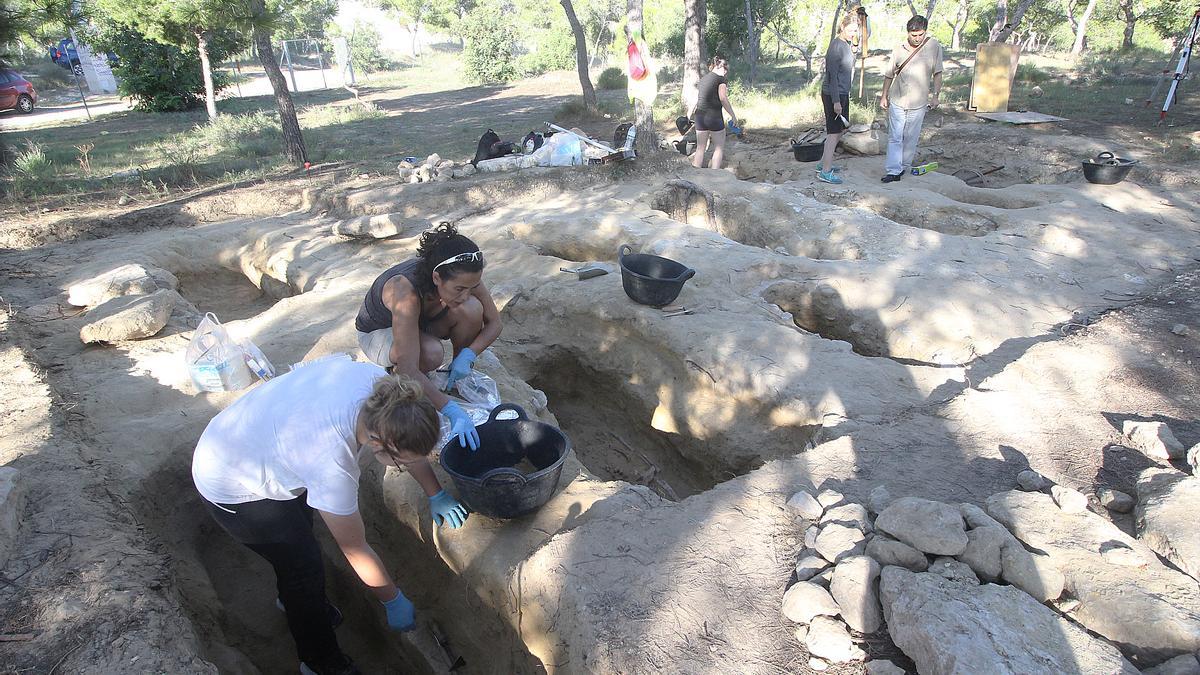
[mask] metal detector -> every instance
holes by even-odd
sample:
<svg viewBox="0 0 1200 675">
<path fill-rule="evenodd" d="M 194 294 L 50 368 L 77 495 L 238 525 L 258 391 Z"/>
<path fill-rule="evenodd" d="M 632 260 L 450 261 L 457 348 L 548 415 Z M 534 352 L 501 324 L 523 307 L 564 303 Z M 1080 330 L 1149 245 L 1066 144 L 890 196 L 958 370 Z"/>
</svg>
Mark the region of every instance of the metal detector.
<svg viewBox="0 0 1200 675">
<path fill-rule="evenodd" d="M 1194 14 L 1188 30 L 1176 51 L 1180 56 L 1171 79 L 1161 110 L 1158 123 L 1160 126 L 1166 118 L 1170 107 L 1177 102 L 1178 89 L 1181 82 L 1188 76 L 1190 67 L 1190 59 L 1197 40 L 1200 36 L 1200 7 Z M 1164 68 L 1150 96 L 1146 102 L 1147 108 L 1153 101 L 1157 95 L 1170 70 Z"/>
</svg>

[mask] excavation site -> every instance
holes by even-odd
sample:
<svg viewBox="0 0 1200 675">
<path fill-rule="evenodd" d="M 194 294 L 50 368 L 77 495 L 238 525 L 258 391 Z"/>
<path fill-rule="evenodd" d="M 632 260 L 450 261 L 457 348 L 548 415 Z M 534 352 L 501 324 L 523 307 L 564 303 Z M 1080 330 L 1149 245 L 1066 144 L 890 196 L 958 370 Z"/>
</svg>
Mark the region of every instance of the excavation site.
<svg viewBox="0 0 1200 675">
<path fill-rule="evenodd" d="M 881 185 L 877 157 L 846 156 L 843 185 L 817 183 L 778 142 L 733 143 L 726 171 L 693 168 L 674 155 L 608 165 L 483 172 L 430 182 L 356 175 L 334 162 L 276 180 L 234 186 L 43 232 L 9 236 L 0 252 L 0 352 L 7 398 L 0 437 L 0 671 L 18 673 L 294 673 L 298 658 L 271 565 L 227 533 L 193 483 L 193 455 L 206 428 L 222 410 L 330 364 L 367 363 L 354 319 L 379 274 L 418 255 L 422 234 L 447 221 L 482 251 L 482 277 L 503 330 L 469 368 L 494 383 L 497 398 L 473 421 L 483 441 L 472 461 L 498 451 L 485 428 L 512 428 L 526 450 L 559 439 L 548 459 L 518 453 L 496 479 L 469 485 L 443 468 L 445 435 L 430 456 L 440 486 L 472 511 L 460 528 L 449 527 L 412 468 L 359 454 L 358 507 L 369 546 L 415 609 L 415 629 L 398 633 L 321 516 L 312 519 L 340 647 L 364 673 L 419 673 L 1196 672 L 1153 668 L 1200 651 L 1200 540 L 1188 515 L 1200 488 L 1192 474 L 1200 441 L 1199 194 L 1141 176 L 1113 185 L 1090 185 L 1063 158 L 1054 172 L 1014 169 L 1049 161 L 1045 147 L 1021 146 L 985 187 L 939 171 Z M 275 377 L 205 392 L 187 354 L 206 315 L 271 363 Z M 949 157 L 966 143 L 953 123 L 928 142 Z M 487 515 L 501 497 L 533 499 L 516 516 Z M 1090 147 L 1088 139 L 1041 134 L 1039 143 Z M 454 372 L 456 350 L 446 341 L 442 369 Z M 278 421 L 260 416 L 243 423 L 267 431 Z"/>
</svg>

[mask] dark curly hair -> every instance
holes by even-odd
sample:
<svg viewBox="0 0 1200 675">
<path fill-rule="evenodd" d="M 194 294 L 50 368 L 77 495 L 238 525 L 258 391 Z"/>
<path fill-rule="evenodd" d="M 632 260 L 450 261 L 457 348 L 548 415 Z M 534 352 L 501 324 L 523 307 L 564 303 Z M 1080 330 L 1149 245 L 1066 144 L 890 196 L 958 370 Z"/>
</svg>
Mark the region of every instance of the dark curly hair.
<svg viewBox="0 0 1200 675">
<path fill-rule="evenodd" d="M 453 223 L 443 222 L 434 228 L 425 232 L 421 236 L 417 254 L 421 261 L 417 276 L 420 283 L 418 289 L 421 294 L 431 294 L 434 290 L 432 275 L 435 266 L 445 260 L 460 254 L 480 251 L 479 247 L 470 239 L 460 234 Z M 461 273 L 478 273 L 485 268 L 482 260 L 470 260 L 442 266 L 437 270 L 443 279 L 449 279 Z"/>
</svg>

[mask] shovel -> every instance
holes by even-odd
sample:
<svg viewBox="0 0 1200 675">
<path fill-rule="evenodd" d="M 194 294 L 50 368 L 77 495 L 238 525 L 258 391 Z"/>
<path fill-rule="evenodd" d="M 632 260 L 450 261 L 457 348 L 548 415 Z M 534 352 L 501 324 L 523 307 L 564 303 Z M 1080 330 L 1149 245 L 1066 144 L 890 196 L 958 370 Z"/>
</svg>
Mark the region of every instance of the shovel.
<svg viewBox="0 0 1200 675">
<path fill-rule="evenodd" d="M 573 269 L 570 268 L 560 267 L 560 271 L 570 273 L 577 275 L 577 280 L 583 280 L 608 274 L 608 270 L 595 264 L 589 264 Z"/>
</svg>

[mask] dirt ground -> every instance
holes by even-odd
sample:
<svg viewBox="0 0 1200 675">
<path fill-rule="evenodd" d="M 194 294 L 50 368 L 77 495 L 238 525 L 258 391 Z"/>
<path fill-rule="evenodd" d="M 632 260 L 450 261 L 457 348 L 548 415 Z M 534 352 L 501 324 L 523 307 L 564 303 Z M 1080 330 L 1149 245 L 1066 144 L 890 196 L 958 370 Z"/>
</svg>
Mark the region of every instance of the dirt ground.
<svg viewBox="0 0 1200 675">
<path fill-rule="evenodd" d="M 881 186 L 879 157 L 845 157 L 847 184 L 826 187 L 770 136 L 732 146 L 730 172 L 695 171 L 671 155 L 629 166 L 532 171 L 413 186 L 334 165 L 311 173 L 243 184 L 137 209 L 26 218 L 5 228 L 0 239 L 0 352 L 9 404 L 0 416 L 0 463 L 20 470 L 29 495 L 14 553 L 0 573 L 0 634 L 27 636 L 0 647 L 0 672 L 295 672 L 296 664 L 266 565 L 235 544 L 207 518 L 189 481 L 190 452 L 208 420 L 240 394 L 197 394 L 181 356 L 200 314 L 211 311 L 260 346 L 279 367 L 337 352 L 357 353 L 351 316 L 376 273 L 416 250 L 411 231 L 386 239 L 352 239 L 331 234 L 334 224 L 367 214 L 453 220 L 488 253 L 487 279 L 506 323 L 488 366 L 506 399 L 563 428 L 576 448 L 554 498 L 538 513 L 506 523 L 475 516 L 461 532 L 436 531 L 414 482 L 394 470 L 365 473 L 362 501 L 371 539 L 419 609 L 424 632 L 434 623 L 466 665 L 455 672 L 808 672 L 808 656 L 778 609 L 804 535 L 782 505 L 796 489 L 835 489 L 856 500 L 881 483 L 894 494 L 980 503 L 1030 467 L 1086 493 L 1104 485 L 1128 491 L 1145 458 L 1121 445 L 1123 419 L 1167 420 L 1185 446 L 1200 440 L 1200 385 L 1192 362 L 1200 356 L 1200 212 L 1194 165 L 1146 165 L 1116 187 L 1084 184 L 1077 163 L 1112 139 L 953 120 L 929 130 L 921 152 L 948 165 L 981 166 L 1003 153 L 1006 168 L 975 189 L 945 172 Z M 114 345 L 83 346 L 77 336 L 86 314 L 65 304 L 67 286 L 131 261 L 171 271 L 185 300 L 158 336 Z M 420 643 L 386 633 L 381 616 L 326 539 L 331 596 L 348 618 L 338 637 L 366 672 L 443 672 Z M 698 271 L 677 300 L 695 314 L 673 318 L 627 300 L 614 262 L 622 243 L 684 262 Z M 589 260 L 606 263 L 613 274 L 578 282 L 558 268 Z M 885 634 L 857 637 L 872 655 L 901 659 Z M 678 192 L 681 180 L 714 197 L 712 213 Z M 1130 516 L 1114 521 L 1132 533 Z"/>
</svg>

